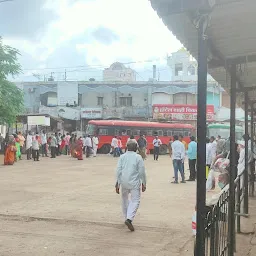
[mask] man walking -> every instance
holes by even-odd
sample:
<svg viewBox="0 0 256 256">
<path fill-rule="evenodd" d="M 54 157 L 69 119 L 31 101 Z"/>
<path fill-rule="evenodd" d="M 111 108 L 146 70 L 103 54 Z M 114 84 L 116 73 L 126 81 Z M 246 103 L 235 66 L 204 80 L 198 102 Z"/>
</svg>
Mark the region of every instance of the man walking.
<svg viewBox="0 0 256 256">
<path fill-rule="evenodd" d="M 154 150 L 154 160 L 158 161 L 160 149 L 160 147 L 162 144 L 161 140 L 157 137 L 159 136 L 155 136 L 155 139 L 153 140 Z"/>
<path fill-rule="evenodd" d="M 66 155 L 69 155 L 70 153 L 70 145 L 69 147 L 70 142 L 70 138 L 71 138 L 69 133 L 67 133 L 65 137 L 65 147 L 66 151 L 65 149 Z"/>
<path fill-rule="evenodd" d="M 85 140 L 86 154 L 86 158 L 89 158 L 90 157 L 90 153 L 92 148 L 92 140 L 90 135 L 88 135 Z"/>
<path fill-rule="evenodd" d="M 31 159 L 32 149 L 32 142 L 33 138 L 31 132 L 32 131 L 29 131 L 26 139 L 26 148 L 27 156 L 27 160 L 30 160 Z"/>
<path fill-rule="evenodd" d="M 225 146 L 226 140 L 220 137 L 222 136 L 218 135 L 217 138 L 217 145 L 216 152 L 217 150 L 217 155 L 222 154 L 225 150 Z"/>
<path fill-rule="evenodd" d="M 42 149 L 42 157 L 48 157 L 47 152 L 47 145 L 46 147 L 47 141 L 47 137 L 45 131 L 43 130 L 41 135 Z"/>
<path fill-rule="evenodd" d="M 217 153 L 217 142 L 215 137 L 213 136 L 211 136 L 210 141 L 210 142 L 212 146 L 212 157 L 213 163 L 215 161 Z"/>
<path fill-rule="evenodd" d="M 50 139 L 51 154 L 51 158 L 56 158 L 56 154 L 57 140 L 54 133 L 53 135 L 52 133 L 51 141 Z"/>
<path fill-rule="evenodd" d="M 97 153 L 98 146 L 99 142 L 98 136 L 95 134 L 92 139 L 93 149 L 93 156 L 96 157 Z"/>
<path fill-rule="evenodd" d="M 196 168 L 197 150 L 197 143 L 195 141 L 195 137 L 193 136 L 190 137 L 191 142 L 188 145 L 188 149 L 187 153 L 189 162 L 189 166 L 190 174 L 189 179 L 186 181 L 195 181 L 196 177 Z"/>
<path fill-rule="evenodd" d="M 146 152 L 147 142 L 142 133 L 140 136 L 140 137 L 137 142 L 138 144 L 138 151 L 141 156 L 143 159 L 144 161 L 146 158 Z"/>
<path fill-rule="evenodd" d="M 184 141 L 183 135 L 180 134 L 179 137 L 179 141 L 183 143 L 185 150 L 186 152 L 187 148 L 187 144 L 186 141 Z M 182 164 L 183 171 L 185 174 L 185 169 L 184 162 Z"/>
<path fill-rule="evenodd" d="M 171 146 L 172 148 L 172 155 L 175 178 L 175 179 L 176 180 L 171 183 L 178 184 L 178 172 L 180 172 L 182 179 L 181 183 L 186 183 L 184 174 L 183 165 L 185 157 L 185 147 L 183 143 L 179 141 L 178 136 L 176 135 L 174 135 L 174 141 Z"/>
<path fill-rule="evenodd" d="M 111 144 L 113 151 L 113 157 L 117 157 L 120 156 L 118 148 L 118 141 L 117 136 L 113 136 L 115 137 L 113 138 Z"/>
<path fill-rule="evenodd" d="M 35 138 L 32 142 L 32 154 L 34 161 L 39 161 L 39 137 L 37 134 Z"/>
<path fill-rule="evenodd" d="M 119 190 L 121 185 L 122 205 L 123 212 L 125 219 L 125 223 L 130 231 L 134 231 L 134 228 L 132 222 L 133 221 L 140 204 L 141 190 L 142 188 L 142 192 L 146 192 L 146 176 L 144 162 L 141 156 L 136 153 L 137 149 L 137 143 L 131 140 L 127 144 L 127 152 L 121 156 L 118 162 L 116 178 L 117 178 L 116 187 L 116 193 L 119 194 Z M 130 200 L 128 199 L 130 194 Z"/>
</svg>

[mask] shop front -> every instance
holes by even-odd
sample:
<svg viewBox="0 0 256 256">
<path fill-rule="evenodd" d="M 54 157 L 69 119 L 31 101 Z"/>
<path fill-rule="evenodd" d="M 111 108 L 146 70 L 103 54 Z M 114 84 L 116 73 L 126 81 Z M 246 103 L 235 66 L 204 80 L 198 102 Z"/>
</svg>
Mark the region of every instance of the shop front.
<svg viewBox="0 0 256 256">
<path fill-rule="evenodd" d="M 196 125 L 197 119 L 197 105 L 190 105 L 168 104 L 156 104 L 154 105 L 153 106 L 153 119 L 156 120 L 160 121 L 173 122 L 188 123 L 194 125 Z M 207 121 L 212 123 L 215 119 L 214 105 L 207 105 Z"/>
</svg>

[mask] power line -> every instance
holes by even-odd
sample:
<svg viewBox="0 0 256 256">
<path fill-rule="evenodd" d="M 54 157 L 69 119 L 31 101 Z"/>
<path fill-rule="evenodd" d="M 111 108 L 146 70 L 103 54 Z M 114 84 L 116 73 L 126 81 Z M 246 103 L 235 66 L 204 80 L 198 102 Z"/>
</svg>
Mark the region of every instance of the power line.
<svg viewBox="0 0 256 256">
<path fill-rule="evenodd" d="M 81 65 L 79 66 L 70 66 L 62 67 L 40 68 L 27 68 L 22 70 L 25 71 L 32 71 L 45 70 L 62 69 L 66 69 L 71 68 L 69 69 L 78 68 L 88 68 L 92 69 L 101 68 L 106 68 L 110 66 L 102 65 Z M 158 61 L 162 59 L 167 59 L 164 57 L 162 58 L 153 59 L 137 61 L 123 62 L 119 62 L 122 64 L 126 65 L 133 64 L 144 63 L 149 62 Z"/>
</svg>

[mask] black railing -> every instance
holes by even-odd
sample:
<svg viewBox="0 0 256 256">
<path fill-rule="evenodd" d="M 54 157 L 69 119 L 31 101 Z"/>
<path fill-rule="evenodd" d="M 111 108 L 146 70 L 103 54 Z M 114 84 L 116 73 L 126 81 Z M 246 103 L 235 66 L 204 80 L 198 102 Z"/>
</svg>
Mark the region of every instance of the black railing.
<svg viewBox="0 0 256 256">
<path fill-rule="evenodd" d="M 206 206 L 205 229 L 205 256 L 224 256 L 228 255 L 229 246 L 236 243 L 236 230 L 239 234 L 241 231 L 241 221 L 240 223 L 241 216 L 246 217 L 249 215 L 245 214 L 246 210 L 245 207 L 242 207 L 245 195 L 245 179 L 244 181 L 245 171 L 237 176 L 234 182 L 235 186 L 235 190 L 236 198 L 234 203 L 235 205 L 235 211 L 234 213 L 236 217 L 235 219 L 236 229 L 229 232 L 230 224 L 230 220 L 228 216 L 228 206 L 230 202 L 230 189 L 224 189 L 219 198 L 217 203 L 212 206 Z"/>
<path fill-rule="evenodd" d="M 216 205 L 210 207 L 206 207 L 207 210 L 205 222 L 205 235 L 206 241 L 205 245 L 206 251 L 206 256 L 222 256 L 227 254 L 228 246 L 228 212 L 229 192 L 229 188 L 227 191 L 222 193 Z"/>
</svg>

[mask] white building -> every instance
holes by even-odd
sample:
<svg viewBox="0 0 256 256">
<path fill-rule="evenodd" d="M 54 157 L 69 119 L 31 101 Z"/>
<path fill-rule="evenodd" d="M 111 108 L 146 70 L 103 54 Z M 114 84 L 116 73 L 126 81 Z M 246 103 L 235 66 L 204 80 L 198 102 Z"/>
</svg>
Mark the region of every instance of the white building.
<svg viewBox="0 0 256 256">
<path fill-rule="evenodd" d="M 133 69 L 125 67 L 124 64 L 118 62 L 114 62 L 110 67 L 105 69 L 103 72 L 103 80 L 106 81 L 126 81 L 132 82 L 136 81 L 136 73 Z"/>
<path fill-rule="evenodd" d="M 174 53 L 167 57 L 167 64 L 171 69 L 172 74 L 171 79 L 173 81 L 181 81 L 185 82 L 190 81 L 197 81 L 197 70 L 198 66 L 197 65 L 197 61 L 194 59 L 192 57 L 186 49 L 183 48 L 178 51 Z M 214 80 L 209 74 L 208 76 L 208 81 L 213 82 L 214 82 Z"/>
</svg>

